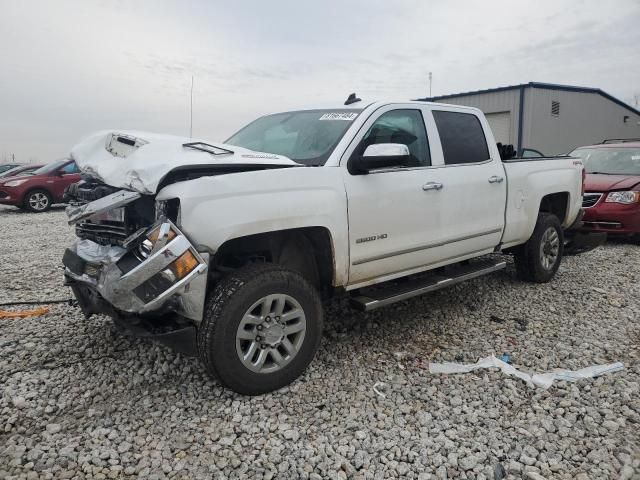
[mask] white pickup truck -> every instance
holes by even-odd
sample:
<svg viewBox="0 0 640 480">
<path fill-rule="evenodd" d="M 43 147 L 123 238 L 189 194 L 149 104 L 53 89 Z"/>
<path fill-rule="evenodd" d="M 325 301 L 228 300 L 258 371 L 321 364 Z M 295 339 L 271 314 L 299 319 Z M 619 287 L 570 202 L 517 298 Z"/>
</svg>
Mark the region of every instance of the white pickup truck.
<svg viewBox="0 0 640 480">
<path fill-rule="evenodd" d="M 581 220 L 583 165 L 579 159 L 567 157 L 502 160 L 486 119 L 478 109 L 422 102 L 366 103 L 351 97 L 344 106 L 279 113 L 259 118 L 222 143 L 137 132 L 99 132 L 74 147 L 72 153 L 85 178 L 67 190 L 69 223 L 75 224 L 79 240 L 64 253 L 65 276 L 85 314 L 108 313 L 126 331 L 153 338 L 186 353 L 199 355 L 207 371 L 232 390 L 251 395 L 275 390 L 295 380 L 310 363 L 321 340 L 323 316 L 322 300 L 338 293 L 350 295 L 354 306 L 368 310 L 505 268 L 506 261 L 493 253 L 513 253 L 518 277 L 541 283 L 552 279 L 562 259 L 566 230 Z"/>
</svg>

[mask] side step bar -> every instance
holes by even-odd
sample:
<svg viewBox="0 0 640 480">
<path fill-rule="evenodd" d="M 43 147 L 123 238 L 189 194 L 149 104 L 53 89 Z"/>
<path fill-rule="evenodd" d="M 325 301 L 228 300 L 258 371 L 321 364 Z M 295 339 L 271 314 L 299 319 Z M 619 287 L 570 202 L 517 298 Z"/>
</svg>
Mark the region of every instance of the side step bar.
<svg viewBox="0 0 640 480">
<path fill-rule="evenodd" d="M 438 290 L 468 280 L 498 271 L 506 268 L 506 261 L 483 260 L 464 265 L 450 267 L 442 273 L 430 273 L 404 283 L 393 283 L 386 286 L 382 285 L 360 289 L 359 293 L 351 298 L 351 304 L 356 308 L 363 311 L 368 311 L 430 292 Z"/>
</svg>

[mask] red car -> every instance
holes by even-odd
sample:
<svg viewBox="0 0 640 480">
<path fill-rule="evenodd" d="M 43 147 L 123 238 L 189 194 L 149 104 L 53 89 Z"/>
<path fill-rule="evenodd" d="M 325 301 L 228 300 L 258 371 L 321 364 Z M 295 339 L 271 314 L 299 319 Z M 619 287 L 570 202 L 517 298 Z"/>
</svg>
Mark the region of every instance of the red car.
<svg viewBox="0 0 640 480">
<path fill-rule="evenodd" d="M 43 212 L 49 209 L 53 203 L 62 203 L 65 187 L 80 180 L 80 171 L 73 160 L 65 159 L 44 166 L 27 175 L 19 175 L 0 179 L 0 204 L 11 205 L 26 209 L 35 212 Z"/>
<path fill-rule="evenodd" d="M 583 198 L 583 206 L 585 213 L 583 219 L 584 227 L 589 230 L 629 236 L 636 242 L 640 242 L 640 141 L 635 142 L 605 143 L 596 145 L 581 147 L 573 151 L 570 155 L 579 157 L 583 160 L 587 174 L 585 180 L 585 192 Z"/>
</svg>

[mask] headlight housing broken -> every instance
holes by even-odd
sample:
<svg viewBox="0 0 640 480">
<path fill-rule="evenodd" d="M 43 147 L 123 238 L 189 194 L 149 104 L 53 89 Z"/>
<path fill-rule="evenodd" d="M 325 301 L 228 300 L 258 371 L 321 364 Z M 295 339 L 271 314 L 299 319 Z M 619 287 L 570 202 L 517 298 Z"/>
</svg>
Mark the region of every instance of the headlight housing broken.
<svg viewBox="0 0 640 480">
<path fill-rule="evenodd" d="M 123 279 L 132 275 L 138 276 L 138 272 L 146 271 L 145 279 L 140 282 L 132 279 L 132 291 L 138 298 L 146 304 L 158 303 L 162 298 L 168 298 L 174 292 L 196 275 L 206 271 L 206 264 L 188 240 L 171 221 L 166 218 L 162 218 L 145 232 L 136 233 L 128 243 L 131 247 L 128 254 L 117 264 L 124 274 Z M 157 265 L 157 271 L 153 265 Z"/>
<path fill-rule="evenodd" d="M 152 230 L 146 237 L 140 246 L 142 250 L 141 253 L 145 258 L 154 253 L 176 237 L 178 235 L 169 223 L 163 223 Z M 199 262 L 192 252 L 187 250 L 164 270 L 160 273 L 165 275 L 168 280 L 175 281 L 180 280 L 185 277 L 198 266 Z"/>
</svg>

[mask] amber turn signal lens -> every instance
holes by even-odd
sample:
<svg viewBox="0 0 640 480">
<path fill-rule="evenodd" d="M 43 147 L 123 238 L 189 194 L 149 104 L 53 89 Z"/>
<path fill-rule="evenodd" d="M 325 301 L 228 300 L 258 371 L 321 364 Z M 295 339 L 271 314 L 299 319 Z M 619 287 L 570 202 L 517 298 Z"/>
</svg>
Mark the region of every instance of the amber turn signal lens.
<svg viewBox="0 0 640 480">
<path fill-rule="evenodd" d="M 195 268 L 196 268 L 199 262 L 191 252 L 187 251 L 177 259 L 169 265 L 169 269 L 173 272 L 175 276 L 178 280 L 183 278 L 191 272 Z"/>
</svg>

